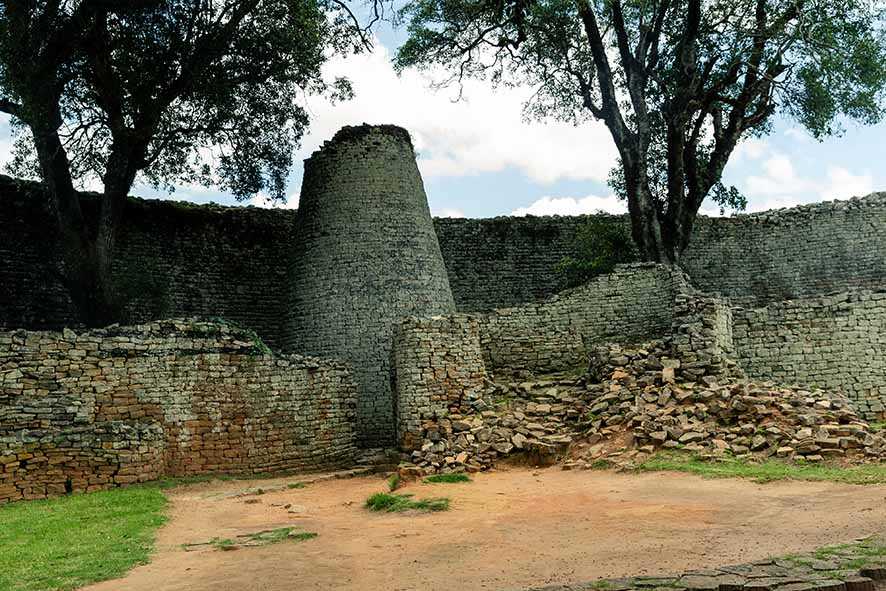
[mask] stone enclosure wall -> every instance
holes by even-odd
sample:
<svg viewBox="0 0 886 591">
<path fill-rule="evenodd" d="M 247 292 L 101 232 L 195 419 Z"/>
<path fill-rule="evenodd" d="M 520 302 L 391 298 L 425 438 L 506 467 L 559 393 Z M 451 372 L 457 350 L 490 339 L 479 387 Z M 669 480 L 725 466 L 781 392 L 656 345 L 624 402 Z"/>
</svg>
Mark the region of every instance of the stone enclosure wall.
<svg viewBox="0 0 886 591">
<path fill-rule="evenodd" d="M 725 218 L 698 218 L 691 243 L 681 263 L 694 285 L 703 291 L 720 293 L 736 304 L 760 306 L 772 301 L 838 292 L 856 288 L 876 288 L 886 283 L 886 192 L 865 197 Z M 575 235 L 588 216 L 568 217 L 504 217 L 489 219 L 438 219 L 435 223 L 458 311 L 484 311 L 538 300 L 558 292 L 563 286 L 554 268 L 563 257 L 574 254 Z M 627 225 L 625 216 L 601 215 L 603 222 Z"/>
<path fill-rule="evenodd" d="M 685 278 L 680 272 L 656 264 L 635 264 L 618 267 L 613 273 L 595 278 L 583 286 L 563 292 L 539 303 L 500 309 L 480 315 L 480 338 L 485 362 L 491 371 L 527 371 L 541 373 L 572 369 L 586 364 L 588 345 L 603 342 L 638 342 L 662 337 L 670 332 L 674 316 L 674 301 L 677 293 L 688 288 Z"/>
<path fill-rule="evenodd" d="M 872 420 L 886 418 L 886 291 L 857 290 L 834 295 L 774 303 L 764 308 L 752 309 L 736 308 L 732 310 L 734 347 L 737 361 L 749 376 L 781 382 L 840 390 L 851 399 L 859 413 Z"/>
<path fill-rule="evenodd" d="M 288 281 L 286 266 L 281 263 L 290 247 L 295 211 L 196 205 L 180 202 L 130 198 L 126 203 L 113 271 L 127 324 L 137 324 L 161 318 L 182 317 L 224 318 L 255 330 L 270 346 L 279 346 L 287 308 Z M 76 313 L 52 263 L 59 258 L 49 216 L 43 206 L 45 198 L 36 184 L 17 181 L 0 175 L 0 328 L 26 328 L 30 330 L 52 330 L 77 326 Z M 88 196 L 82 201 L 87 219 L 95 219 L 97 200 Z"/>
<path fill-rule="evenodd" d="M 0 333 L 0 502 L 41 497 L 72 491 L 86 491 L 154 479 L 162 475 L 178 476 L 221 472 L 250 474 L 288 470 L 322 469 L 351 463 L 355 449 L 356 388 L 347 369 L 337 363 L 296 356 L 273 356 L 248 335 L 221 324 L 190 321 L 165 321 L 147 325 L 74 333 L 16 331 Z"/>
</svg>

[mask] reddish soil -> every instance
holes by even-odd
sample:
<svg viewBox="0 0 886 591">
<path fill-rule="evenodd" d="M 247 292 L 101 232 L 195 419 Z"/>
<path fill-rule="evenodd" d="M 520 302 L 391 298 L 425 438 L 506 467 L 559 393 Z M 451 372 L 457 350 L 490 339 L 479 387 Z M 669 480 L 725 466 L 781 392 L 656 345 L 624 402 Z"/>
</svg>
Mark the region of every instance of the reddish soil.
<svg viewBox="0 0 886 591">
<path fill-rule="evenodd" d="M 886 487 L 787 482 L 761 485 L 739 480 L 707 480 L 680 474 L 623 475 L 610 472 L 566 472 L 556 469 L 538 471 L 517 469 L 477 475 L 473 483 L 432 485 L 416 483 L 402 489 L 419 497 L 447 496 L 452 499 L 451 511 L 431 514 L 373 514 L 361 506 L 370 494 L 387 489 L 380 476 L 319 482 L 305 488 L 266 493 L 259 496 L 231 496 L 250 487 L 271 487 L 287 481 L 219 482 L 171 490 L 170 522 L 158 533 L 158 551 L 151 564 L 134 569 L 126 578 L 90 586 L 89 591 L 238 591 L 377 590 L 466 591 L 478 589 L 503 590 L 608 577 L 675 572 L 754 560 L 850 540 L 886 530 Z M 186 552 L 181 545 L 293 525 L 320 535 L 312 540 L 225 551 L 206 547 Z"/>
</svg>

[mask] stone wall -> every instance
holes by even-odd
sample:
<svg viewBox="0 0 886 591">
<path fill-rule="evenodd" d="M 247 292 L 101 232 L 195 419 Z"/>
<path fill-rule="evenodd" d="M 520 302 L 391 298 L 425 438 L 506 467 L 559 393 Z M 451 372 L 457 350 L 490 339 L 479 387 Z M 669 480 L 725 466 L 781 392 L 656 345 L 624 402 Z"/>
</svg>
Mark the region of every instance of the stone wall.
<svg viewBox="0 0 886 591">
<path fill-rule="evenodd" d="M 423 431 L 422 426 L 425 421 L 444 417 L 452 409 L 479 398 L 486 383 L 487 376 L 480 346 L 479 322 L 476 316 L 458 314 L 444 317 L 404 319 L 395 329 L 392 356 L 398 445 L 404 450 L 418 449 L 422 441 Z"/>
<path fill-rule="evenodd" d="M 487 314 L 479 314 L 481 339 L 484 357 L 490 371 L 502 370 L 541 373 L 577 368 L 586 364 L 588 345 L 606 341 L 623 342 L 636 342 L 660 338 L 670 333 L 674 317 L 674 305 L 676 294 L 689 288 L 682 273 L 660 265 L 640 263 L 618 267 L 613 273 L 597 277 L 583 286 L 563 292 L 540 303 L 495 310 Z"/>
<path fill-rule="evenodd" d="M 449 276 L 449 280 L 458 311 L 463 312 L 486 311 L 543 300 L 565 287 L 554 270 L 562 258 L 575 254 L 575 235 L 588 216 L 564 216 L 542 217 L 500 217 L 484 219 L 440 218 L 433 220 Z M 606 216 L 614 222 L 622 222 L 622 217 Z"/>
<path fill-rule="evenodd" d="M 352 462 L 355 447 L 356 388 L 347 370 L 337 363 L 296 356 L 272 356 L 247 334 L 221 324 L 191 321 L 165 321 L 145 325 L 75 333 L 13 331 L 0 333 L 0 502 L 43 497 L 73 491 L 88 491 L 157 478 L 162 475 L 179 476 L 222 472 L 251 474 L 287 470 L 324 469 Z"/>
<path fill-rule="evenodd" d="M 283 261 L 290 247 L 295 212 L 247 207 L 200 206 L 179 202 L 130 198 L 126 203 L 118 239 L 113 275 L 119 289 L 126 322 L 135 324 L 168 317 L 222 317 L 253 329 L 271 346 L 279 345 L 287 309 L 288 272 Z M 59 259 L 50 218 L 42 206 L 45 199 L 37 184 L 20 182 L 0 175 L 0 329 L 25 328 L 32 330 L 55 330 L 78 325 L 76 314 L 52 262 Z M 86 194 L 83 204 L 87 219 L 94 219 L 98 200 Z"/>
<path fill-rule="evenodd" d="M 304 354 L 341 359 L 350 364 L 359 387 L 358 418 L 360 444 L 371 447 L 393 444 L 395 428 L 389 365 L 394 323 L 410 315 L 450 314 L 456 311 L 409 135 L 402 127 L 365 126 L 344 128 L 306 161 L 290 276 L 292 293 L 286 346 L 290 350 Z"/>
<path fill-rule="evenodd" d="M 764 308 L 753 309 L 733 308 L 733 336 L 737 361 L 749 376 L 784 383 L 840 390 L 851 399 L 859 412 L 869 419 L 886 419 L 886 291 L 859 290 L 834 295 L 774 303 Z"/>
<path fill-rule="evenodd" d="M 789 298 L 825 294 L 855 288 L 877 288 L 886 282 L 886 192 L 865 197 L 725 218 L 700 217 L 682 264 L 696 288 L 728 296 L 733 303 L 754 306 Z M 575 235 L 588 216 L 564 217 L 530 217 L 481 219 L 438 219 L 435 223 L 458 311 L 482 311 L 539 300 L 558 292 L 563 286 L 555 270 L 562 257 L 574 254 Z M 603 215 L 603 221 L 627 225 L 626 217 Z"/>
</svg>

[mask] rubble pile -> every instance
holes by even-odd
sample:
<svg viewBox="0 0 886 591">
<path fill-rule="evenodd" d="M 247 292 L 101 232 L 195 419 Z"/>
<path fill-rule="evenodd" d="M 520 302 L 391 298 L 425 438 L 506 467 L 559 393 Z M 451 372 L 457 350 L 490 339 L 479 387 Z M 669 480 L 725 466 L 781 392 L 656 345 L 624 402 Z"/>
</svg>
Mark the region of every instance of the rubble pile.
<svg viewBox="0 0 886 591">
<path fill-rule="evenodd" d="M 500 460 L 517 454 L 536 466 L 562 461 L 564 468 L 589 468 L 604 459 L 617 465 L 638 464 L 660 449 L 681 449 L 705 457 L 777 457 L 790 460 L 862 462 L 886 459 L 886 439 L 863 422 L 840 394 L 818 390 L 806 390 L 746 381 L 739 375 L 706 375 L 695 363 L 683 368 L 666 340 L 637 347 L 605 346 L 593 350 L 586 376 L 556 376 L 543 380 L 503 383 L 489 382 L 486 389 L 442 416 L 424 420 L 422 444 L 400 468 L 405 473 L 485 470 Z"/>
</svg>

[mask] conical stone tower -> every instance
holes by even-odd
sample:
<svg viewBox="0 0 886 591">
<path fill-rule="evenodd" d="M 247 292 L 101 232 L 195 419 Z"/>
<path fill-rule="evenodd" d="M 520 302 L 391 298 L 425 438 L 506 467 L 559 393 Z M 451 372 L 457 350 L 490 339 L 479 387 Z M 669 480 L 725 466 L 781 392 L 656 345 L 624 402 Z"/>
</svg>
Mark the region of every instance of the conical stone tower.
<svg viewBox="0 0 886 591">
<path fill-rule="evenodd" d="M 357 410 L 359 443 L 366 448 L 394 444 L 395 432 L 390 366 L 393 323 L 409 315 L 428 316 L 455 312 L 455 306 L 409 134 L 399 126 L 363 126 L 345 127 L 306 161 L 295 231 L 295 256 L 289 270 L 292 289 L 288 348 L 296 353 L 340 359 L 350 364 L 359 387 Z"/>
</svg>

